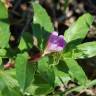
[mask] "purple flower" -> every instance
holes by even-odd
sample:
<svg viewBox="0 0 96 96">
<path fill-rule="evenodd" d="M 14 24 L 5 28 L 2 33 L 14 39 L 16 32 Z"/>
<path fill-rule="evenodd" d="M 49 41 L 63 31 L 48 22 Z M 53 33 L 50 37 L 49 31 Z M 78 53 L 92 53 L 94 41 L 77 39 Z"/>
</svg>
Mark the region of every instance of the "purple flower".
<svg viewBox="0 0 96 96">
<path fill-rule="evenodd" d="M 46 48 L 44 51 L 44 54 L 47 54 L 53 52 L 57 52 L 61 51 L 65 48 L 66 44 L 65 39 L 64 41 L 64 36 L 63 35 L 59 35 L 59 37 L 57 32 L 52 32 L 50 36 L 49 37 Z"/>
</svg>

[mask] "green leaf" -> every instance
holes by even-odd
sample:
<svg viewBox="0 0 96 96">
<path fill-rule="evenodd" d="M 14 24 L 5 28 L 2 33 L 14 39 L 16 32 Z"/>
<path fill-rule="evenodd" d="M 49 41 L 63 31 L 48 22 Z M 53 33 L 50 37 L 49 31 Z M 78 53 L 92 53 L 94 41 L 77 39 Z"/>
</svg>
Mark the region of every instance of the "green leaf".
<svg viewBox="0 0 96 96">
<path fill-rule="evenodd" d="M 54 31 L 54 28 L 52 24 L 51 20 L 48 15 L 44 8 L 39 4 L 37 3 L 33 3 L 34 13 L 34 18 L 32 27 L 33 29 L 33 34 L 35 38 L 35 42 L 37 39 L 37 41 L 39 48 L 44 49 L 45 46 L 49 36 L 52 31 Z"/>
<path fill-rule="evenodd" d="M 18 47 L 20 50 L 24 50 L 27 49 L 27 45 L 24 39 L 24 38 L 21 37 L 21 39 Z"/>
<path fill-rule="evenodd" d="M 24 91 L 31 83 L 34 78 L 34 76 L 36 68 L 36 64 L 29 64 L 28 61 L 28 54 L 26 53 L 22 53 L 24 54 L 18 54 L 16 60 L 16 76 L 21 88 L 22 88 L 22 91 Z"/>
<path fill-rule="evenodd" d="M 3 57 L 5 56 L 7 52 L 6 51 L 5 49 L 0 49 L 0 56 Z"/>
<path fill-rule="evenodd" d="M 66 9 L 68 6 L 69 0 L 65 0 L 64 3 L 64 11 L 66 11 Z"/>
<path fill-rule="evenodd" d="M 12 77 L 4 71 L 0 70 L 0 90 L 2 90 L 6 87 L 12 89 L 16 87 L 19 87 L 17 80 Z"/>
<path fill-rule="evenodd" d="M 0 66 L 2 63 L 2 58 L 0 56 Z"/>
<path fill-rule="evenodd" d="M 24 32 L 21 37 L 21 38 L 18 48 L 21 50 L 25 50 L 29 48 L 32 48 L 33 44 L 33 41 L 32 34 L 28 32 Z"/>
<path fill-rule="evenodd" d="M 2 19 L 3 20 L 8 18 L 8 11 L 6 7 L 5 9 L 4 2 L 3 4 L 0 0 L 0 10 L 1 8 L 0 13 L 0 21 Z"/>
<path fill-rule="evenodd" d="M 9 70 L 5 70 L 5 72 L 9 75 L 14 78 L 16 78 L 16 70 L 17 69 L 13 68 Z"/>
<path fill-rule="evenodd" d="M 0 90 L 0 96 L 3 96 L 1 92 Z"/>
<path fill-rule="evenodd" d="M 10 36 L 9 25 L 6 23 L 0 21 L 0 48 L 4 48 L 9 46 L 9 40 Z"/>
<path fill-rule="evenodd" d="M 93 16 L 88 13 L 84 14 L 83 16 L 79 17 L 79 19 L 73 24 L 71 25 L 73 26 L 71 26 L 66 30 L 64 35 L 65 39 L 67 42 L 68 43 L 72 41 L 72 42 L 75 41 L 77 41 L 74 43 L 78 44 L 81 43 L 84 38 L 85 38 L 87 33 L 89 29 L 91 24 L 92 24 L 93 20 Z"/>
<path fill-rule="evenodd" d="M 32 27 L 33 27 L 33 31 L 34 41 L 34 45 L 38 46 L 40 49 L 44 49 L 45 46 L 48 39 L 49 33 L 42 29 L 43 28 L 39 25 L 33 24 Z M 45 36 L 45 34 L 46 34 L 46 35 Z"/>
<path fill-rule="evenodd" d="M 37 72 L 34 77 L 34 79 L 33 84 L 38 85 L 36 86 L 43 84 L 48 84 L 48 81 L 45 80 L 43 76 L 40 76 L 42 75 L 38 72 Z M 50 85 L 50 84 L 49 83 L 49 85 Z"/>
<path fill-rule="evenodd" d="M 85 84 L 87 85 L 83 87 L 87 88 L 85 89 L 90 88 L 96 85 L 96 79 L 95 79 L 91 81 L 89 81 L 89 83 Z"/>
<path fill-rule="evenodd" d="M 34 81 L 32 83 L 26 90 L 27 93 L 31 93 L 29 94 L 34 96 L 37 95 L 35 96 L 41 95 L 39 96 L 44 95 L 44 96 L 50 93 L 54 90 L 53 86 L 50 85 L 46 79 L 45 81 L 45 77 L 40 75 L 43 75 L 38 72 L 36 72 L 34 79 Z"/>
<path fill-rule="evenodd" d="M 77 47 L 73 49 L 72 59 L 73 58 L 77 59 L 80 58 L 89 58 L 95 56 L 96 56 L 96 41 L 92 41 L 94 42 L 89 42 L 81 44 L 77 46 L 75 46 Z"/>
<path fill-rule="evenodd" d="M 5 88 L 5 84 L 1 76 L 0 77 L 0 91 L 1 91 Z"/>
<path fill-rule="evenodd" d="M 55 78 L 55 82 L 56 84 L 54 85 L 61 85 L 63 84 L 61 83 L 66 84 L 70 81 L 68 80 L 71 80 L 71 78 L 68 73 L 68 69 L 69 70 L 64 61 L 60 60 L 58 64 L 57 66 L 56 64 L 56 68 L 54 65 Z"/>
<path fill-rule="evenodd" d="M 71 78 L 68 73 L 66 73 L 66 71 L 64 69 L 67 69 L 66 67 L 62 66 L 63 65 L 65 64 L 60 62 L 56 67 L 54 67 L 54 72 L 55 72 L 55 86 L 59 86 L 63 84 L 67 84 L 71 80 Z M 59 68 L 61 68 L 59 69 Z M 63 70 L 62 70 L 63 69 Z"/>
<path fill-rule="evenodd" d="M 5 9 L 4 2 L 3 4 L 0 0 L 0 10 L 1 8 L 0 15 L 0 47 L 3 48 L 10 46 L 8 45 L 10 34 L 8 22 L 8 11 L 6 7 Z"/>
<path fill-rule="evenodd" d="M 2 78 L 5 83 L 6 86 L 10 88 L 18 87 L 19 85 L 16 79 L 15 79 L 5 72 L 2 71 L 1 74 Z"/>
<path fill-rule="evenodd" d="M 82 92 L 80 91 L 85 90 L 85 87 L 83 86 L 78 86 L 76 87 L 71 89 L 65 92 L 64 95 L 66 96 L 71 93 L 74 92 Z"/>
<path fill-rule="evenodd" d="M 1 8 L 0 13 L 0 48 L 4 48 L 10 46 L 8 45 L 10 34 L 8 22 L 8 11 L 6 7 L 5 9 L 4 2 L 3 4 L 0 0 L 0 10 Z"/>
<path fill-rule="evenodd" d="M 68 66 L 68 70 L 69 74 L 74 78 L 72 79 L 76 79 L 78 82 L 78 84 L 83 85 L 87 83 L 88 81 L 87 77 L 86 77 L 85 73 L 78 63 L 73 59 L 64 59 L 65 64 Z"/>
<path fill-rule="evenodd" d="M 43 95 L 41 96 L 45 95 L 43 96 L 47 95 L 53 91 L 53 90 L 52 86 L 51 88 L 49 84 L 40 84 L 38 85 L 32 85 L 27 88 L 26 92 L 30 93 L 30 95 L 38 96 L 41 95 L 39 96 Z"/>
<path fill-rule="evenodd" d="M 34 24 L 39 24 L 42 28 L 43 26 L 44 30 L 46 30 L 48 32 L 52 32 L 54 29 L 53 24 L 52 26 L 51 20 L 48 15 L 44 8 L 39 4 L 37 3 L 33 3 L 34 13 Z"/>
<path fill-rule="evenodd" d="M 23 96 L 20 92 L 20 90 L 16 89 L 17 88 L 11 89 L 6 87 L 6 88 L 3 89 L 2 94 L 4 96 Z"/>
<path fill-rule="evenodd" d="M 49 62 L 48 57 L 43 57 L 45 58 L 41 58 L 38 63 L 38 69 L 39 73 L 45 81 L 47 81 L 49 85 L 54 86 L 55 78 L 54 71 L 53 67 L 49 65 L 48 60 Z"/>
<path fill-rule="evenodd" d="M 64 95 L 66 95 L 66 96 L 71 93 L 74 92 L 82 92 L 80 91 L 85 90 L 92 87 L 96 85 L 96 80 L 91 80 L 93 81 L 90 81 L 84 85 L 80 86 L 78 86 L 67 91 L 66 91 Z"/>
</svg>

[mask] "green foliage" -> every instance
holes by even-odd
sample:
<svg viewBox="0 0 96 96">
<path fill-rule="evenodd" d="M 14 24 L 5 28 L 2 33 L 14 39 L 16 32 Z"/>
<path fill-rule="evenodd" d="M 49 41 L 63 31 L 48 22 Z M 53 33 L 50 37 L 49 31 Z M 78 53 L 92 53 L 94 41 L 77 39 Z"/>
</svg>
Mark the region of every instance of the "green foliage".
<svg viewBox="0 0 96 96">
<path fill-rule="evenodd" d="M 75 46 L 77 47 L 73 49 L 73 53 L 72 57 L 76 59 L 81 58 L 89 58 L 95 56 L 96 56 L 96 42 L 94 41 L 92 42 L 84 43 L 77 46 Z"/>
<path fill-rule="evenodd" d="M 82 59 L 89 58 L 95 56 L 96 56 L 96 43 L 95 41 L 91 42 L 87 42 L 82 44 L 83 39 L 85 38 L 89 29 L 92 24 L 94 18 L 91 14 L 87 13 L 79 17 L 77 21 L 71 26 L 66 30 L 64 36 L 67 43 L 65 49 L 61 52 L 47 54 L 46 56 L 42 53 L 44 52 L 50 35 L 54 30 L 51 20 L 46 11 L 41 5 L 32 1 L 31 4 L 33 6 L 34 14 L 32 25 L 32 30 L 27 30 L 27 31 L 20 34 L 20 42 L 17 47 L 18 48 L 11 48 L 10 43 L 9 45 L 10 31 L 10 23 L 8 23 L 8 11 L 5 7 L 3 3 L 0 0 L 0 9 L 2 9 L 0 12 L 0 96 L 48 96 L 46 95 L 50 94 L 53 96 L 58 96 L 58 94 L 63 94 L 63 96 L 65 96 L 72 92 L 80 92 L 85 89 L 90 88 L 95 85 L 96 85 L 96 80 L 89 80 L 86 75 L 82 67 L 77 63 L 76 59 L 79 59 L 84 58 Z M 7 57 L 11 61 L 7 62 L 10 66 L 11 63 L 15 66 L 13 70 L 12 68 L 14 67 L 9 68 L 8 67 L 6 71 L 4 66 L 5 66 L 3 62 Z M 56 92 L 55 87 L 62 86 L 62 84 L 66 91 L 62 92 Z M 70 81 L 75 83 L 73 84 L 75 84 L 74 88 L 67 88 L 66 90 L 66 87 Z M 67 5 L 67 0 L 66 0 L 65 5 L 65 9 Z M 33 47 L 34 46 L 37 48 L 32 49 Z"/>
<path fill-rule="evenodd" d="M 24 50 L 28 50 L 28 48 L 32 48 L 33 44 L 32 34 L 28 32 L 26 32 L 22 34 L 18 48 L 22 51 Z"/>
<path fill-rule="evenodd" d="M 0 10 L 1 8 L 0 15 L 0 20 L 5 20 L 3 19 L 7 20 L 8 18 L 8 11 L 5 7 L 3 3 L 0 1 Z"/>
<path fill-rule="evenodd" d="M 51 32 L 55 30 L 54 29 L 52 25 L 51 21 L 47 13 L 43 7 L 39 4 L 37 3 L 33 3 L 34 13 L 33 26 L 32 24 L 33 31 L 33 35 L 37 40 L 38 46 L 42 49 L 44 49 L 44 47 L 46 43 Z"/>
<path fill-rule="evenodd" d="M 2 58 L 0 56 L 0 66 L 2 63 Z"/>
<path fill-rule="evenodd" d="M 27 90 L 25 91 L 31 94 L 32 95 L 38 95 L 36 96 L 41 95 L 47 95 L 47 94 L 52 92 L 53 91 L 53 87 L 52 89 L 49 84 L 45 84 L 41 83 L 43 84 L 33 85 L 29 86 Z"/>
<path fill-rule="evenodd" d="M 46 58 L 42 58 L 38 63 L 38 70 L 40 74 L 42 77 L 43 79 L 44 77 L 44 80 L 48 82 L 50 85 L 54 87 L 54 81 L 55 79 L 53 67 L 48 64 L 48 57 L 44 57 Z"/>
<path fill-rule="evenodd" d="M 15 88 L 13 89 L 8 88 L 4 88 L 3 92 L 2 90 L 2 95 L 5 96 L 23 96 L 19 91 L 19 90 Z M 6 93 L 5 91 L 6 89 Z"/>
<path fill-rule="evenodd" d="M 0 56 L 3 57 L 6 55 L 7 51 L 4 49 L 0 49 Z"/>
<path fill-rule="evenodd" d="M 47 13 L 43 7 L 39 4 L 37 3 L 33 3 L 34 13 L 34 24 L 36 24 L 40 26 L 41 26 L 42 30 L 44 30 L 48 32 L 52 32 L 54 29 L 50 19 Z M 46 17 L 46 18 L 45 19 L 45 17 Z"/>
<path fill-rule="evenodd" d="M 8 21 L 8 11 L 5 7 L 4 5 L 0 0 L 0 10 L 1 8 L 0 15 L 0 48 L 3 48 L 8 47 L 8 43 L 10 35 L 10 33 Z"/>
<path fill-rule="evenodd" d="M 79 47 L 79 45 L 83 40 L 87 34 L 90 27 L 92 23 L 94 18 L 93 17 L 93 16 L 88 13 L 85 14 L 78 19 L 75 23 L 66 30 L 64 36 L 67 43 L 68 43 L 64 51 L 64 57 L 68 58 L 72 58 L 77 59 L 75 57 L 77 53 L 75 52 L 78 51 L 80 52 L 80 49 L 77 48 L 77 44 Z M 83 55 L 84 50 L 81 51 L 81 52 L 83 56 L 82 57 L 86 55 L 84 53 Z M 89 57 L 91 56 L 87 56 L 87 54 L 85 58 Z M 80 57 L 78 56 L 78 58 L 82 58 Z"/>
<path fill-rule="evenodd" d="M 64 35 L 65 39 L 68 43 L 76 40 L 77 44 L 81 43 L 81 42 L 85 37 L 86 36 L 91 24 L 92 24 L 93 20 L 93 16 L 92 16 L 88 13 L 85 14 L 78 19 L 75 23 L 66 30 Z"/>
<path fill-rule="evenodd" d="M 18 54 L 16 60 L 16 76 L 19 83 L 23 91 L 30 85 L 34 77 L 34 74 L 36 69 L 36 65 L 34 64 L 28 64 L 28 54 L 26 53 L 22 53 L 24 54 Z M 30 77 L 30 78 L 29 79 L 29 77 Z"/>
<path fill-rule="evenodd" d="M 88 80 L 83 70 L 79 65 L 74 59 L 64 59 L 64 61 L 68 68 L 68 72 L 72 77 L 72 78 L 77 80 L 80 85 L 83 85 L 87 83 L 88 81 Z"/>
<path fill-rule="evenodd" d="M 0 48 L 5 48 L 9 46 L 9 42 L 8 44 L 10 35 L 9 25 L 7 23 L 0 21 Z"/>
<path fill-rule="evenodd" d="M 55 78 L 55 86 L 58 86 L 63 84 L 67 84 L 71 79 L 70 74 L 69 76 L 68 72 L 65 71 L 68 71 L 66 66 L 65 65 L 63 61 L 60 61 L 58 65 L 55 67 L 54 66 Z"/>
</svg>

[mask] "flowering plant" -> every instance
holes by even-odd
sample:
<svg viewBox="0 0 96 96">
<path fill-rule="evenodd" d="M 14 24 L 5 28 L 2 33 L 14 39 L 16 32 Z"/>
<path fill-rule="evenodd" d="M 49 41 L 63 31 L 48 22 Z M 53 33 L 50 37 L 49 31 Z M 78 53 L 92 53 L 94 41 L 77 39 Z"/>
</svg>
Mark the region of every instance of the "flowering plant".
<svg viewBox="0 0 96 96">
<path fill-rule="evenodd" d="M 90 81 L 92 80 L 89 80 L 81 66 L 80 66 L 76 60 L 77 59 L 81 59 L 90 58 L 94 56 L 96 56 L 96 41 L 82 43 L 83 39 L 85 38 L 88 31 L 94 19 L 92 15 L 88 13 L 85 14 L 79 17 L 77 21 L 64 32 L 64 34 L 60 35 L 59 36 L 59 32 L 54 31 L 54 28 L 50 19 L 47 13 L 43 7 L 38 3 L 32 1 L 31 0 L 28 1 L 28 4 L 34 9 L 28 10 L 27 11 L 27 6 L 23 1 L 23 5 L 21 6 L 16 7 L 15 5 L 9 2 L 7 5 L 7 9 L 5 6 L 6 4 L 2 3 L 2 0 L 0 0 L 0 9 L 2 9 L 0 12 L 0 96 L 46 96 L 48 95 L 53 96 L 57 95 L 68 96 L 68 94 L 75 91 L 76 92 L 80 92 L 85 89 L 91 87 L 96 84 L 96 80 Z M 73 82 L 74 86 L 71 88 L 67 87 L 70 82 Z M 16 22 L 20 16 L 21 17 L 23 18 L 23 25 L 21 22 L 22 20 L 18 22 Z M 26 15 L 25 13 L 31 11 L 31 15 L 29 14 Z M 18 9 L 21 13 L 21 14 L 16 13 Z M 25 19 L 26 18 L 28 19 L 28 20 L 27 25 Z M 15 21 L 13 16 L 17 16 Z M 29 21 L 28 16 L 30 16 L 31 20 L 30 19 Z M 8 9 L 9 11 L 9 18 L 8 16 Z M 11 21 L 10 19 L 10 13 L 11 15 Z M 29 1 L 31 1 L 32 2 L 30 4 Z M 6 60 L 7 58 L 7 63 L 5 62 Z M 31 26 L 31 29 L 28 27 Z M 13 5 L 15 6 L 13 9 Z M 56 92 L 56 88 L 58 89 Z M 14 20 L 14 21 L 13 23 L 12 20 Z M 10 6 L 8 6 L 9 3 Z"/>
</svg>

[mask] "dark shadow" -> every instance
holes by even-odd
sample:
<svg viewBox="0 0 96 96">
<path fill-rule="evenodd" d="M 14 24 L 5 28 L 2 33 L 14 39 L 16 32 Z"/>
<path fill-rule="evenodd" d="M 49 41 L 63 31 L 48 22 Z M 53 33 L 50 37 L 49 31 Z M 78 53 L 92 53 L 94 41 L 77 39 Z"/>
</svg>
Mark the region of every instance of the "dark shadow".
<svg viewBox="0 0 96 96">
<path fill-rule="evenodd" d="M 8 18 L 4 19 L 0 19 L 0 21 L 8 24 L 9 22 Z"/>
<path fill-rule="evenodd" d="M 65 52 L 69 51 L 70 49 L 70 51 L 74 49 L 74 47 L 75 49 L 77 45 L 78 45 L 82 42 L 82 38 L 78 39 L 77 39 L 70 42 L 66 45 Z"/>
<path fill-rule="evenodd" d="M 22 29 L 22 26 L 15 25 L 11 25 L 10 27 L 10 31 L 11 35 L 12 36 L 14 40 L 11 40 L 10 38 L 9 45 L 12 46 L 10 47 L 14 49 L 15 47 L 16 49 L 20 41 Z"/>
<path fill-rule="evenodd" d="M 68 74 L 69 69 L 65 62 L 63 61 L 65 60 L 60 60 L 58 65 L 56 66 L 58 70 Z"/>
<path fill-rule="evenodd" d="M 45 27 L 43 27 L 38 24 L 34 24 L 32 25 L 33 31 L 33 35 L 37 40 L 39 49 L 40 47 L 41 49 L 41 43 L 42 45 L 42 49 L 44 49 L 48 40 L 50 34 L 51 33 L 47 31 L 43 28 Z"/>
<path fill-rule="evenodd" d="M 18 53 L 20 53 L 20 50 L 17 48 L 12 49 L 14 48 L 8 48 L 6 49 L 7 51 L 6 56 L 9 58 L 15 58 L 13 57 L 17 56 Z"/>
</svg>

